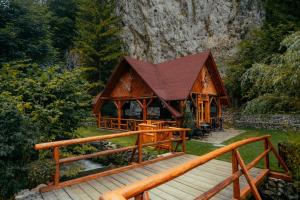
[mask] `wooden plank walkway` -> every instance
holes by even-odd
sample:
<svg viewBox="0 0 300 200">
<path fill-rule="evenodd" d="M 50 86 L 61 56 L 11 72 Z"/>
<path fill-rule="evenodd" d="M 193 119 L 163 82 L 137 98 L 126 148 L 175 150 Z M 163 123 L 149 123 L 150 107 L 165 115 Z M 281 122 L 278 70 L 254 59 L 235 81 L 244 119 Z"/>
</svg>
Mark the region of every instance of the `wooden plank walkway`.
<svg viewBox="0 0 300 200">
<path fill-rule="evenodd" d="M 60 189 L 47 192 L 42 194 L 43 199 L 48 200 L 98 200 L 100 196 L 104 193 L 129 184 L 166 170 L 170 168 L 181 164 L 198 156 L 193 155 L 185 154 L 180 156 L 161 161 L 141 167 L 129 170 L 119 173 L 77 184 Z M 212 160 L 196 168 L 181 176 L 154 189 L 150 190 L 150 198 L 156 200 L 178 200 L 184 199 L 186 200 L 193 199 L 219 183 L 232 174 L 232 170 L 231 163 L 218 160 Z M 232 184 L 219 193 L 212 199 L 220 200 L 224 199 L 232 199 Z M 254 177 L 256 177 L 260 171 L 260 169 L 254 168 L 249 173 Z M 240 179 L 241 188 L 247 185 L 246 180 L 243 175 Z"/>
</svg>

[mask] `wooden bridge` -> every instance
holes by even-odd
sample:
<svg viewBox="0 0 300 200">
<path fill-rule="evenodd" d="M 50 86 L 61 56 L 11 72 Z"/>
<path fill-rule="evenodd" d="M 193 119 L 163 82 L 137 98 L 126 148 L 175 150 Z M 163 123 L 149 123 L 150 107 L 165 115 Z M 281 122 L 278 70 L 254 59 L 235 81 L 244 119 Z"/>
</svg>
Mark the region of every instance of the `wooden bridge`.
<svg viewBox="0 0 300 200">
<path fill-rule="evenodd" d="M 72 200 L 83 199 L 122 200 L 134 198 L 139 200 L 158 199 L 241 199 L 247 197 L 250 193 L 257 199 L 261 199 L 256 186 L 261 183 L 265 177 L 269 176 L 286 180 L 291 180 L 290 173 L 287 167 L 269 140 L 270 136 L 256 137 L 239 141 L 213 151 L 202 156 L 196 156 L 185 154 L 186 145 L 185 142 L 187 129 L 177 128 L 167 128 L 169 129 L 151 130 L 133 131 L 108 135 L 83 138 L 61 141 L 39 144 L 34 147 L 38 150 L 47 149 L 53 149 L 53 155 L 56 165 L 56 170 L 53 183 L 45 187 L 40 189 L 43 199 L 54 199 Z M 137 161 L 130 165 L 67 181 L 60 182 L 60 165 L 74 161 L 96 157 L 128 150 L 132 150 L 133 155 L 137 153 Z M 59 159 L 59 148 L 70 145 L 87 143 L 121 137 L 129 136 L 132 135 L 138 135 L 136 145 L 121 148 L 68 158 Z M 142 161 L 142 148 L 148 146 L 156 146 L 163 143 L 172 143 L 171 151 L 168 155 L 159 157 L 152 160 Z M 238 150 L 240 147 L 255 142 L 263 142 L 265 148 L 263 152 L 255 158 L 252 162 L 245 164 Z M 166 133 L 173 135 L 170 139 L 143 143 L 143 135 L 147 133 Z M 272 151 L 285 171 L 285 173 L 274 172 L 270 170 L 269 161 L 269 155 Z M 218 160 L 214 159 L 230 151 L 232 154 L 232 163 Z M 264 169 L 255 168 L 255 166 L 262 158 L 264 161 Z"/>
</svg>

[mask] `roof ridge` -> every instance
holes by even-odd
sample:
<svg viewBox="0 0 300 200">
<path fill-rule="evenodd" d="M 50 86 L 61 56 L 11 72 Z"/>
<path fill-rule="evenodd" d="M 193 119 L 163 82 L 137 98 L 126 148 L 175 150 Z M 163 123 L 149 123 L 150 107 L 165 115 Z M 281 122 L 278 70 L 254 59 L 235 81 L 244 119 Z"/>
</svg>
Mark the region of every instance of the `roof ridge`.
<svg viewBox="0 0 300 200">
<path fill-rule="evenodd" d="M 208 53 L 208 56 L 211 52 L 211 50 L 206 50 L 208 51 L 199 52 L 192 54 L 185 55 L 178 57 L 172 58 L 174 59 L 164 61 L 160 63 L 155 64 L 153 65 L 159 66 L 159 65 L 174 61 L 179 59 L 192 57 L 197 55 L 204 54 Z"/>
</svg>

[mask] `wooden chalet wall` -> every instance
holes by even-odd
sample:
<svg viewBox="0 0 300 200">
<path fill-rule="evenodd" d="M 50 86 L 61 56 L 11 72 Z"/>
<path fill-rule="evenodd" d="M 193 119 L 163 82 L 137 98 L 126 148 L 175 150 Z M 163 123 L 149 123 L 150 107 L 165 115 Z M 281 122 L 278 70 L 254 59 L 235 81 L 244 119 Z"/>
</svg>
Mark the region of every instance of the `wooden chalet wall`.
<svg viewBox="0 0 300 200">
<path fill-rule="evenodd" d="M 202 68 L 198 76 L 198 77 L 193 86 L 191 92 L 196 95 L 195 103 L 196 111 L 195 116 L 196 120 L 196 124 L 199 126 L 202 123 L 211 123 L 211 118 L 210 114 L 211 110 L 210 111 L 211 101 L 213 100 L 217 101 L 217 118 L 221 117 L 221 104 L 215 84 L 211 74 L 210 74 L 207 66 L 210 63 L 206 63 Z"/>
<path fill-rule="evenodd" d="M 218 94 L 216 88 L 212 79 L 210 73 L 209 73 L 206 65 L 205 64 L 199 74 L 197 79 L 193 86 L 192 91 L 193 92 L 197 93 L 213 95 L 217 95 Z"/>
<path fill-rule="evenodd" d="M 120 78 L 118 82 L 116 83 L 114 88 L 109 96 L 109 97 L 118 98 L 127 98 L 125 97 L 132 98 L 148 97 L 155 96 L 153 92 L 137 74 L 136 72 L 135 72 L 129 67 L 123 74 Z"/>
</svg>

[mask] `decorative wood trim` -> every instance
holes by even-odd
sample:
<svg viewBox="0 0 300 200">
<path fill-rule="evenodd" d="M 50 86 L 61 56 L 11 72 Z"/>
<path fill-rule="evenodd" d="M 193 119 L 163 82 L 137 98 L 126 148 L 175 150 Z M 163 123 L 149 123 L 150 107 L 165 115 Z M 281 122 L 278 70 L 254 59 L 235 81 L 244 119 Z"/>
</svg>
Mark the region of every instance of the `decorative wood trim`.
<svg viewBox="0 0 300 200">
<path fill-rule="evenodd" d="M 149 107 L 149 105 L 153 102 L 153 98 L 149 99 L 149 100 L 147 104 L 147 107 Z"/>
<path fill-rule="evenodd" d="M 136 99 L 137 102 L 142 109 L 143 109 L 143 104 L 140 100 Z"/>
</svg>

